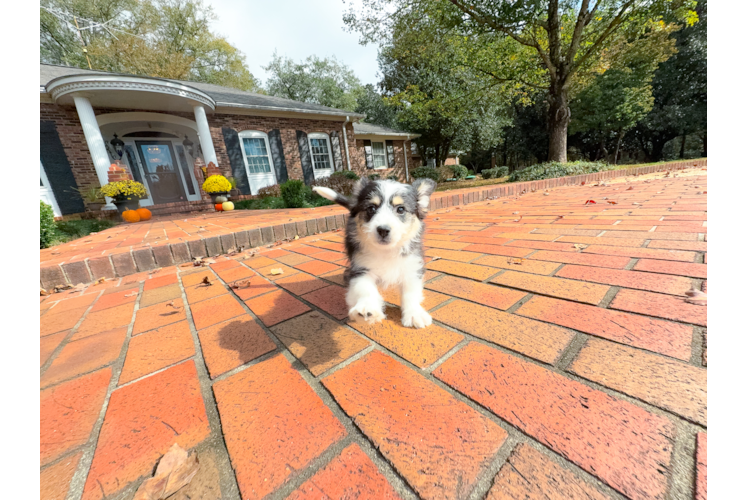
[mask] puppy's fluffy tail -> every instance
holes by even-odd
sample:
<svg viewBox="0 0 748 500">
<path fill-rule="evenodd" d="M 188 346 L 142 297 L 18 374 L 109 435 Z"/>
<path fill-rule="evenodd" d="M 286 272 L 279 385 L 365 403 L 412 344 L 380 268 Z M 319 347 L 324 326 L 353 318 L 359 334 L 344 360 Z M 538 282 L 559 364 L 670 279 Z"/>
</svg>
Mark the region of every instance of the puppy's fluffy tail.
<svg viewBox="0 0 748 500">
<path fill-rule="evenodd" d="M 321 196 L 334 202 L 341 205 L 350 210 L 352 206 L 350 200 L 346 197 L 338 193 L 331 189 L 324 187 L 319 186 L 315 186 L 312 190 Z"/>
</svg>

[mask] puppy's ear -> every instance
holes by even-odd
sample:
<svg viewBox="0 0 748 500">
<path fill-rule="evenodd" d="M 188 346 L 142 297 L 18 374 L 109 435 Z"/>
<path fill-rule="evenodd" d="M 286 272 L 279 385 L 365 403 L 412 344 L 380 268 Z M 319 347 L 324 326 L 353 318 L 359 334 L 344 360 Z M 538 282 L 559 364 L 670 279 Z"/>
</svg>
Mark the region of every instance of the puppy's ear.
<svg viewBox="0 0 748 500">
<path fill-rule="evenodd" d="M 359 179 L 355 184 L 352 191 L 351 196 L 352 199 L 357 199 L 362 190 L 371 182 L 368 177 L 364 176 Z"/>
<path fill-rule="evenodd" d="M 321 196 L 325 198 L 343 206 L 350 210 L 351 206 L 351 201 L 346 197 L 338 193 L 331 189 L 325 187 L 319 186 L 315 186 L 311 189 Z"/>
<path fill-rule="evenodd" d="M 433 180 L 426 178 L 416 179 L 411 185 L 416 192 L 419 211 L 424 214 L 427 210 L 429 203 L 429 198 L 436 186 L 436 184 Z"/>
</svg>

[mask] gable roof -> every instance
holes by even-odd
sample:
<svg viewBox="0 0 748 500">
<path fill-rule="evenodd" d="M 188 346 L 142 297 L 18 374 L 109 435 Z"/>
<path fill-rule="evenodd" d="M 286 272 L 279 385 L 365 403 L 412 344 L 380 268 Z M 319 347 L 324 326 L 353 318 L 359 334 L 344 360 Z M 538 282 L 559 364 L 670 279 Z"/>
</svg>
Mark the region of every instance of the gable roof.
<svg viewBox="0 0 748 500">
<path fill-rule="evenodd" d="M 147 78 L 152 80 L 173 82 L 188 86 L 207 94 L 215 101 L 217 107 L 239 108 L 275 111 L 297 112 L 309 114 L 348 116 L 353 120 L 364 118 L 365 115 L 311 103 L 306 103 L 283 98 L 248 92 L 237 89 L 199 82 L 193 82 L 167 79 L 154 77 L 140 76 L 140 78 Z M 45 64 L 40 64 L 40 91 L 45 94 L 47 85 L 54 80 L 59 78 L 77 75 L 98 75 L 139 76 L 135 75 L 82 69 L 75 67 Z"/>
</svg>

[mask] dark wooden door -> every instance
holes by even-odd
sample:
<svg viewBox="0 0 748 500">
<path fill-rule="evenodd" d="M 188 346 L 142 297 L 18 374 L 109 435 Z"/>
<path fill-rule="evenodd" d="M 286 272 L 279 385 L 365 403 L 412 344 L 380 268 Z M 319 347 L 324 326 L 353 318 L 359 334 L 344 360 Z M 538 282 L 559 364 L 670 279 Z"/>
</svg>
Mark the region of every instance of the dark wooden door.
<svg viewBox="0 0 748 500">
<path fill-rule="evenodd" d="M 171 143 L 159 141 L 136 141 L 136 145 L 145 173 L 145 179 L 154 204 L 179 202 L 187 200 L 175 155 Z"/>
</svg>

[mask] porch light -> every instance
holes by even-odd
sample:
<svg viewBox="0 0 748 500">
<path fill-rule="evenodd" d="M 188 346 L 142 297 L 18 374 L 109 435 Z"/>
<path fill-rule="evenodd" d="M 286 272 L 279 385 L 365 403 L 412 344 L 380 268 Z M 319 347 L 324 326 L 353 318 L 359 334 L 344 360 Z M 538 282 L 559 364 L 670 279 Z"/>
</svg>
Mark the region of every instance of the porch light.
<svg viewBox="0 0 748 500">
<path fill-rule="evenodd" d="M 124 153 L 124 142 L 118 138 L 117 134 L 115 133 L 113 138 L 110 142 L 110 143 L 113 147 L 119 159 L 121 159 Z"/>
<path fill-rule="evenodd" d="M 194 158 L 194 143 L 189 139 L 187 135 L 185 135 L 185 139 L 182 144 L 190 156 Z"/>
</svg>

